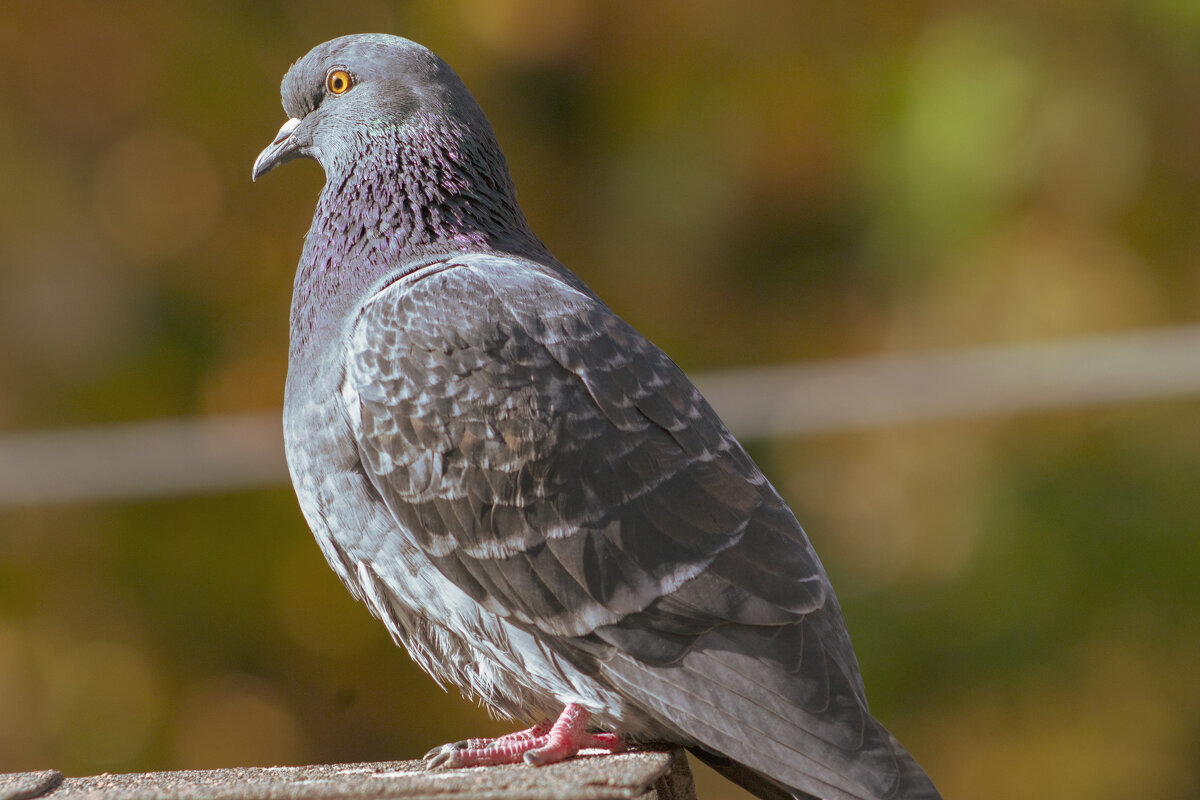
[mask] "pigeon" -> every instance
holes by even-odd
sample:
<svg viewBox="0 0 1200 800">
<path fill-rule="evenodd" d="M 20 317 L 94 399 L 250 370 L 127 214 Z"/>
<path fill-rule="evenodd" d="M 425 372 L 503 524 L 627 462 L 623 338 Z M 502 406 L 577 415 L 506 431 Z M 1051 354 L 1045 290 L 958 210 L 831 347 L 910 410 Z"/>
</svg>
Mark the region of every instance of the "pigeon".
<svg viewBox="0 0 1200 800">
<path fill-rule="evenodd" d="M 615 752 L 639 742 L 679 744 L 761 798 L 939 798 L 931 779 L 869 711 L 859 668 L 833 588 L 796 517 L 677 364 L 612 311 L 530 231 L 492 127 L 459 77 L 431 50 L 401 37 L 370 34 L 341 37 L 317 46 L 288 69 L 280 90 L 288 120 L 253 163 L 253 179 L 296 157 L 318 160 L 326 176 L 295 276 L 283 421 L 287 461 L 301 508 L 326 559 L 343 582 L 433 679 L 530 728 L 494 739 L 470 739 L 438 747 L 426 757 L 432 768 L 561 761 L 587 748 Z"/>
</svg>

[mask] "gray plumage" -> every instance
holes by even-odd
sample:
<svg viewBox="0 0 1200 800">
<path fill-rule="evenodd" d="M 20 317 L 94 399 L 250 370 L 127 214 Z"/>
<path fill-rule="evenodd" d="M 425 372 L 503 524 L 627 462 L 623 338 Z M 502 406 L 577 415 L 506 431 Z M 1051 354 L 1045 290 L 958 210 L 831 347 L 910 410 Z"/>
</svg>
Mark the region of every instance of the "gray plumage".
<svg viewBox="0 0 1200 800">
<path fill-rule="evenodd" d="M 857 663 L 831 585 L 794 515 L 680 369 L 555 260 L 528 228 L 489 123 L 455 73 L 427 49 L 398 37 L 361 34 L 321 44 L 291 68 L 281 86 L 289 121 L 255 163 L 254 177 L 298 155 L 317 159 L 328 176 L 297 268 L 284 420 L 288 462 L 301 506 L 323 552 L 341 579 L 438 683 L 454 685 L 500 714 L 520 720 L 552 719 L 571 701 L 587 708 L 598 726 L 633 739 L 680 742 L 762 797 L 937 798 L 935 787 L 893 737 L 869 714 Z M 349 88 L 337 94 L 326 86 L 334 70 L 345 70 Z"/>
</svg>

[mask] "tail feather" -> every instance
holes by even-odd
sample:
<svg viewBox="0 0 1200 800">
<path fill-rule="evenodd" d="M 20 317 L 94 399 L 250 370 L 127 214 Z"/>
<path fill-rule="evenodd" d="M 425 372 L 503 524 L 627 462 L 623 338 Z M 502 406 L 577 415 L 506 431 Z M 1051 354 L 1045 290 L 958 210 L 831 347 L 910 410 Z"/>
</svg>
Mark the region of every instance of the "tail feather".
<svg viewBox="0 0 1200 800">
<path fill-rule="evenodd" d="M 824 800 L 817 796 L 796 788 L 786 786 L 762 773 L 721 754 L 696 746 L 688 748 L 691 753 L 720 774 L 762 800 Z M 941 795 L 926 774 L 892 736 L 892 742 L 901 758 L 901 777 L 893 792 L 887 795 L 888 800 L 941 800 Z"/>
<path fill-rule="evenodd" d="M 766 776 L 727 757 L 698 747 L 690 747 L 689 751 L 703 762 L 727 779 L 735 783 L 762 800 L 821 800 L 810 794 L 786 788 Z"/>
</svg>

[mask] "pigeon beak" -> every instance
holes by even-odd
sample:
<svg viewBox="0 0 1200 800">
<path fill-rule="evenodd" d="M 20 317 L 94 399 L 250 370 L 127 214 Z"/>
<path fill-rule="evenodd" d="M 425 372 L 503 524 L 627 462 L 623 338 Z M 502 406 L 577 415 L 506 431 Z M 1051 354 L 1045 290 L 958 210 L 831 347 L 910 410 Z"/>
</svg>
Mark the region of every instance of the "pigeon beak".
<svg viewBox="0 0 1200 800">
<path fill-rule="evenodd" d="M 295 140 L 292 135 L 301 122 L 299 118 L 292 118 L 285 122 L 270 145 L 263 149 L 255 161 L 252 170 L 252 182 L 261 176 L 280 164 L 285 163 L 301 155 L 299 151 L 302 143 Z"/>
</svg>

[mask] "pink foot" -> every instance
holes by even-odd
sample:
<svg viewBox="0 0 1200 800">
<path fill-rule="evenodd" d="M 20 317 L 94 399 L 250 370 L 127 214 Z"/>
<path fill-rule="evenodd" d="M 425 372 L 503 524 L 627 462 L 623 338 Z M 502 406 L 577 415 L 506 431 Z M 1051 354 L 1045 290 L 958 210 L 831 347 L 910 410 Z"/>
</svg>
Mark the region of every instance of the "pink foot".
<svg viewBox="0 0 1200 800">
<path fill-rule="evenodd" d="M 581 749 L 590 748 L 604 749 L 611 753 L 620 752 L 625 746 L 620 737 L 611 733 L 593 733 L 586 731 L 590 713 L 577 704 L 568 704 L 553 725 L 545 722 L 522 731 L 491 739 L 471 739 L 444 745 L 431 751 L 425 757 L 430 769 L 445 767 L 450 768 L 518 763 L 522 761 L 534 766 L 555 763 L 576 755 Z"/>
<path fill-rule="evenodd" d="M 485 749 L 499 744 L 545 737 L 551 731 L 552 723 L 545 721 L 526 729 L 494 738 L 473 738 L 439 746 L 430 751 L 423 757 L 428 762 L 444 751 Z"/>
</svg>

